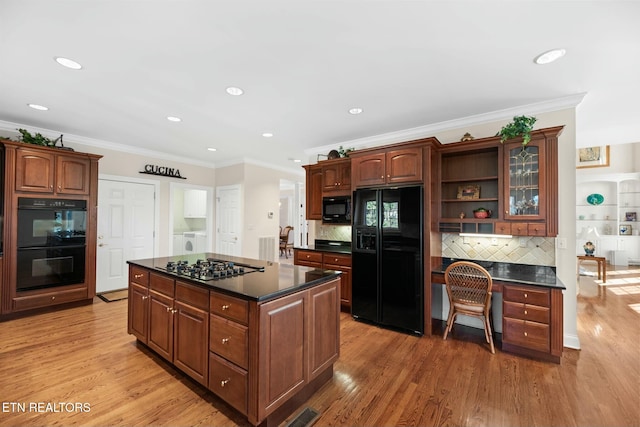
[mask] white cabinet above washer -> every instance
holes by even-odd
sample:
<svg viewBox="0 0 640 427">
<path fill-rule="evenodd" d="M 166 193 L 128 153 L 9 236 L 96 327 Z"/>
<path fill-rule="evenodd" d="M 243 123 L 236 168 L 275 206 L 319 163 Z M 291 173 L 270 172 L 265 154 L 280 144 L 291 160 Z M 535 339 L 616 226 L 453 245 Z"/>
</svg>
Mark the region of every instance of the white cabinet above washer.
<svg viewBox="0 0 640 427">
<path fill-rule="evenodd" d="M 190 189 L 186 189 L 184 192 L 184 218 L 206 218 L 207 214 L 207 192 L 204 190 Z"/>
</svg>

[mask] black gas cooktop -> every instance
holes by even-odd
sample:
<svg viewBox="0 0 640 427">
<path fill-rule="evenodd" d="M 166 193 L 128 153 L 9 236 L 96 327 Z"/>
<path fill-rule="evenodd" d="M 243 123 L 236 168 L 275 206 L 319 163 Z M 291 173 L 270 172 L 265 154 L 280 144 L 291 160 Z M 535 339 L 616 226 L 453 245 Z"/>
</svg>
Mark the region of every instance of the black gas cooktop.
<svg viewBox="0 0 640 427">
<path fill-rule="evenodd" d="M 174 261 L 170 261 L 163 267 L 155 267 L 158 269 L 177 276 L 186 277 L 193 279 L 206 281 L 213 280 L 220 280 L 235 277 L 254 272 L 264 272 L 265 268 L 211 258 L 197 260 L 194 264 L 184 260 Z"/>
</svg>

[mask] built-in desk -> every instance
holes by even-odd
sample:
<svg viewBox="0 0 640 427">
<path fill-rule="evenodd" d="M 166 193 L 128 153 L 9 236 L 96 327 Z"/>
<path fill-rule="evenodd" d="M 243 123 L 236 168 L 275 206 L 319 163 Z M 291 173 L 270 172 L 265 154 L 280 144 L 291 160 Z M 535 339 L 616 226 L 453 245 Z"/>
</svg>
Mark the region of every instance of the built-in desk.
<svg viewBox="0 0 640 427">
<path fill-rule="evenodd" d="M 493 281 L 492 292 L 502 294 L 502 350 L 526 356 L 559 363 L 563 349 L 563 291 L 565 287 L 556 275 L 554 267 L 486 261 L 466 260 L 477 263 L 489 272 Z M 445 284 L 444 273 L 447 267 L 459 259 L 445 258 L 432 258 L 431 284 Z"/>
</svg>

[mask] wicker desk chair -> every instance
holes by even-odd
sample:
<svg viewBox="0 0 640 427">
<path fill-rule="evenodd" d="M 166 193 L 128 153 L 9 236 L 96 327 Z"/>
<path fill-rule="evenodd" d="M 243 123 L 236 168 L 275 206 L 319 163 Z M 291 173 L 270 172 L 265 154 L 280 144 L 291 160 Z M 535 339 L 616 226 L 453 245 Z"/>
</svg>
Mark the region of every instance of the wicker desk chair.
<svg viewBox="0 0 640 427">
<path fill-rule="evenodd" d="M 490 344 L 491 353 L 495 353 L 490 320 L 492 279 L 487 270 L 475 263 L 466 261 L 458 261 L 451 264 L 445 271 L 445 281 L 450 307 L 447 323 L 443 339 L 446 340 L 448 334 L 451 330 L 458 314 L 473 316 L 481 318 L 483 322 L 486 341 Z"/>
</svg>

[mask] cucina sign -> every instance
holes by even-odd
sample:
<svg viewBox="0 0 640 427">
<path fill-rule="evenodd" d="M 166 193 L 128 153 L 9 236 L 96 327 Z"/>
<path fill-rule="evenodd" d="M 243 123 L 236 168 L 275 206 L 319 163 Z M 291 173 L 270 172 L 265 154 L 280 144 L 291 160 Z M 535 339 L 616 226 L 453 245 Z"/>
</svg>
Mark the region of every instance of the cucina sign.
<svg viewBox="0 0 640 427">
<path fill-rule="evenodd" d="M 179 169 L 175 168 L 171 168 L 166 166 L 161 166 L 149 164 L 146 164 L 143 171 L 140 171 L 139 173 L 155 175 L 172 177 L 182 179 L 187 179 L 181 176 Z"/>
</svg>

